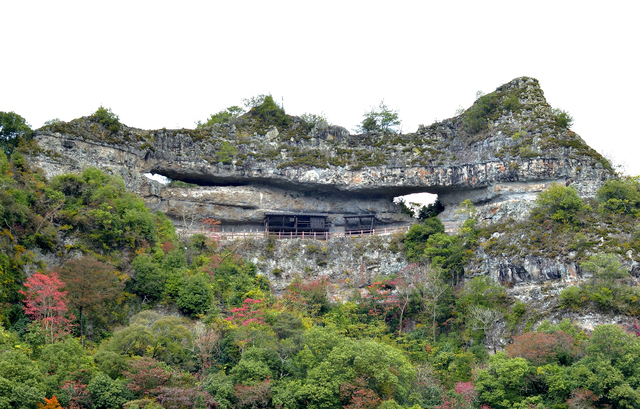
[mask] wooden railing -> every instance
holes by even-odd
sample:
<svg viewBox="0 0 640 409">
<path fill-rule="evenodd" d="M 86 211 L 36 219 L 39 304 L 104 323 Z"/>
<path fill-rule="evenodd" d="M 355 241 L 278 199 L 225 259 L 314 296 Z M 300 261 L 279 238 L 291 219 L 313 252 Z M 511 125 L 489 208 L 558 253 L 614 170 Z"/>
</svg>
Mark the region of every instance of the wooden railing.
<svg viewBox="0 0 640 409">
<path fill-rule="evenodd" d="M 203 234 L 216 240 L 229 241 L 240 239 L 262 239 L 270 236 L 279 239 L 294 239 L 298 238 L 303 239 L 326 240 L 336 237 L 354 237 L 377 236 L 384 236 L 394 234 L 400 232 L 407 232 L 412 225 L 405 226 L 345 232 L 272 232 L 268 233 L 264 231 L 248 232 L 244 231 L 236 232 L 229 232 L 219 231 L 213 232 L 200 229 L 196 230 L 191 230 L 187 232 L 188 236 L 195 234 Z"/>
</svg>

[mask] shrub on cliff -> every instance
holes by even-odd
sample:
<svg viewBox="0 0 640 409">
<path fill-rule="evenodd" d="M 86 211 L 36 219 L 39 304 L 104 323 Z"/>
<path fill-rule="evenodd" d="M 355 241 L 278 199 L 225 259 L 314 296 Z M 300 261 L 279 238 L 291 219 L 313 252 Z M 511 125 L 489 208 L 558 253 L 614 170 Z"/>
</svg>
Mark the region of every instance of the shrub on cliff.
<svg viewBox="0 0 640 409">
<path fill-rule="evenodd" d="M 237 106 L 232 106 L 211 115 L 206 122 L 196 121 L 196 128 L 201 128 L 211 126 L 217 123 L 227 123 L 232 121 L 236 118 L 243 113 L 243 109 Z"/>
<path fill-rule="evenodd" d="M 318 115 L 310 113 L 305 113 L 300 116 L 300 120 L 301 120 L 304 126 L 310 130 L 317 126 L 322 129 L 329 126 L 329 122 L 324 112 Z"/>
<path fill-rule="evenodd" d="M 608 253 L 601 253 L 590 256 L 587 261 L 580 264 L 581 270 L 591 275 L 591 279 L 582 283 L 577 287 L 569 287 L 560 293 L 559 302 L 561 307 L 577 311 L 584 307 L 589 305 L 605 313 L 616 312 L 628 315 L 636 315 L 640 312 L 637 303 L 639 295 L 637 289 L 625 283 L 625 279 L 629 277 L 629 272 L 618 260 L 616 255 Z"/>
<path fill-rule="evenodd" d="M 573 118 L 568 112 L 557 108 L 553 110 L 553 114 L 555 117 L 555 121 L 556 125 L 562 128 L 570 128 L 573 124 Z"/>
<path fill-rule="evenodd" d="M 640 210 L 640 193 L 637 179 L 631 178 L 619 179 L 621 180 L 610 179 L 599 189 L 596 195 L 599 204 L 598 211 L 603 212 L 608 212 L 626 214 L 637 214 Z"/>
<path fill-rule="evenodd" d="M 521 105 L 519 99 L 516 95 L 510 95 L 504 99 L 503 102 L 503 107 L 505 110 L 512 111 L 516 111 L 520 106 Z"/>
<path fill-rule="evenodd" d="M 495 93 L 491 93 L 478 98 L 472 107 L 467 110 L 464 115 L 463 126 L 468 132 L 474 134 L 486 129 L 487 129 L 489 117 L 494 113 L 498 106 L 498 97 Z"/>
<path fill-rule="evenodd" d="M 546 190 L 539 194 L 535 202 L 536 206 L 532 212 L 533 219 L 538 222 L 543 222 L 548 219 L 567 225 L 574 225 L 579 223 L 578 213 L 585 207 L 575 188 L 571 186 L 567 187 L 554 183 Z"/>
<path fill-rule="evenodd" d="M 283 108 L 277 105 L 271 95 L 265 95 L 263 101 L 258 105 L 253 107 L 249 112 L 249 114 L 257 118 L 266 125 L 274 125 L 284 127 L 290 126 L 291 121 L 291 117 L 286 114 Z"/>
<path fill-rule="evenodd" d="M 120 129 L 121 125 L 119 121 L 119 116 L 113 113 L 110 108 L 105 108 L 101 105 L 96 112 L 91 116 L 91 119 L 99 123 L 112 132 L 116 132 Z"/>
<path fill-rule="evenodd" d="M 390 109 L 382 100 L 377 108 L 372 107 L 370 111 L 364 114 L 364 118 L 356 131 L 362 133 L 376 132 L 389 133 L 397 133 L 401 122 L 398 116 L 398 112 Z"/>
<path fill-rule="evenodd" d="M 430 236 L 437 233 L 444 233 L 444 227 L 441 221 L 437 217 L 433 217 L 425 220 L 423 224 L 417 223 L 412 225 L 404 240 L 405 252 L 408 260 L 414 262 L 423 260 L 425 256 L 424 252 L 427 245 L 427 242 Z"/>
</svg>

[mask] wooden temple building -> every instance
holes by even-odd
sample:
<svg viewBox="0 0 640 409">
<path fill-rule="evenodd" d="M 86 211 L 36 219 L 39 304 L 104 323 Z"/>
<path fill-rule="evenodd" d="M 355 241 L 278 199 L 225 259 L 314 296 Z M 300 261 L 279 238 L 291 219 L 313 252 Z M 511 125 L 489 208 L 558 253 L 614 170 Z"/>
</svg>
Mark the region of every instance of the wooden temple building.
<svg viewBox="0 0 640 409">
<path fill-rule="evenodd" d="M 266 212 L 264 221 L 265 231 L 276 233 L 284 233 L 296 235 L 303 233 L 307 233 L 320 232 L 324 233 L 328 232 L 330 226 L 327 218 L 328 214 L 298 213 L 282 213 Z"/>
<path fill-rule="evenodd" d="M 360 214 L 362 215 L 344 216 L 345 224 L 345 235 L 368 234 L 372 232 L 375 228 L 376 223 L 376 219 L 375 214 Z"/>
<path fill-rule="evenodd" d="M 328 218 L 329 214 L 319 213 L 293 213 L 265 212 L 264 227 L 266 232 L 276 234 L 281 237 L 314 237 L 323 236 L 328 237 L 330 232 L 331 224 Z M 376 219 L 375 214 L 361 214 L 344 216 L 344 235 L 351 235 L 371 234 L 374 230 L 376 225 Z"/>
</svg>

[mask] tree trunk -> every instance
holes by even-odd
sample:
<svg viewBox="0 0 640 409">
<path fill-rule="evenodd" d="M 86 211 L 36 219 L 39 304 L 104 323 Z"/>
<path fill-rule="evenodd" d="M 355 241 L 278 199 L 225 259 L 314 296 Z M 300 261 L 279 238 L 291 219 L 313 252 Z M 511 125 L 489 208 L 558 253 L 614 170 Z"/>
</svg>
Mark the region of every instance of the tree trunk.
<svg viewBox="0 0 640 409">
<path fill-rule="evenodd" d="M 435 303 L 434 302 L 433 313 L 432 331 L 433 337 L 433 342 L 435 345 L 436 339 L 436 322 L 437 304 Z"/>
<path fill-rule="evenodd" d="M 81 343 L 83 349 L 84 347 L 84 340 L 83 323 L 83 319 L 82 308 L 79 308 L 79 317 L 81 333 Z"/>
</svg>

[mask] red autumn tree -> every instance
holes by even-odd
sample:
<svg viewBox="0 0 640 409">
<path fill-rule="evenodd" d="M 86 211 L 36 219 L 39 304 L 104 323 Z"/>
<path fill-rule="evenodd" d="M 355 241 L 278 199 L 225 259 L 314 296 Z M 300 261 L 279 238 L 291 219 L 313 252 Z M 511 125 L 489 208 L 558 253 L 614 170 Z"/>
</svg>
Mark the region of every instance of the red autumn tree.
<svg viewBox="0 0 640 409">
<path fill-rule="evenodd" d="M 220 239 L 220 235 L 216 232 L 219 232 L 219 226 L 221 225 L 221 221 L 214 218 L 203 218 L 201 222 L 202 222 L 203 229 L 207 232 L 207 236 L 214 240 L 215 245 Z"/>
<path fill-rule="evenodd" d="M 522 357 L 539 366 L 549 363 L 561 361 L 571 361 L 577 356 L 578 351 L 574 344 L 574 337 L 561 331 L 553 333 L 535 332 L 529 332 L 515 337 L 512 344 L 507 345 L 506 350 L 507 357 Z"/>
<path fill-rule="evenodd" d="M 248 346 L 260 346 L 265 340 L 270 325 L 263 321 L 264 317 L 264 300 L 246 298 L 243 302 L 243 306 L 239 308 L 231 308 L 232 315 L 224 319 L 237 327 L 235 331 L 235 337 L 242 355 Z"/>
<path fill-rule="evenodd" d="M 366 287 L 368 293 L 363 297 L 363 301 L 369 306 L 369 315 L 380 317 L 384 319 L 391 311 L 397 307 L 398 303 L 397 297 L 392 293 L 398 283 L 394 281 L 384 281 L 386 282 L 378 281 Z"/>
<path fill-rule="evenodd" d="M 587 389 L 583 388 L 579 388 L 572 391 L 571 398 L 566 401 L 568 408 L 573 409 L 584 409 L 595 408 L 596 403 L 599 399 L 593 392 Z"/>
<path fill-rule="evenodd" d="M 93 407 L 93 403 L 91 397 L 87 388 L 87 384 L 80 380 L 73 381 L 68 379 L 64 384 L 61 389 L 63 391 L 67 394 L 68 400 L 69 409 L 89 409 Z"/>
<path fill-rule="evenodd" d="M 305 311 L 312 316 L 321 314 L 328 311 L 330 307 L 330 303 L 327 296 L 330 284 L 325 277 L 310 283 L 304 283 L 300 281 L 293 281 L 286 290 L 282 298 L 282 305 L 284 307 L 299 311 Z"/>
<path fill-rule="evenodd" d="M 129 363 L 130 371 L 123 371 L 123 376 L 130 380 L 126 387 L 140 397 L 144 397 L 153 396 L 159 393 L 162 388 L 170 384 L 172 372 L 165 367 L 156 360 L 149 357 L 142 358 L 133 360 Z"/>
<path fill-rule="evenodd" d="M 93 257 L 84 257 L 67 261 L 59 271 L 60 278 L 66 283 L 65 290 L 67 290 L 71 306 L 77 310 L 80 327 L 82 345 L 84 346 L 84 326 L 83 319 L 87 314 L 100 308 L 106 300 L 115 298 L 121 291 L 123 286 L 113 267 L 100 261 Z"/>
<path fill-rule="evenodd" d="M 351 382 L 342 383 L 340 386 L 340 394 L 341 400 L 345 409 L 376 409 L 381 403 L 381 399 L 368 385 L 368 381 L 365 377 L 359 376 Z"/>
<path fill-rule="evenodd" d="M 269 407 L 269 404 L 271 400 L 271 380 L 267 378 L 263 381 L 252 385 L 245 385 L 239 384 L 234 386 L 234 395 L 237 400 L 237 407 L 239 408 L 260 409 Z"/>
<path fill-rule="evenodd" d="M 218 403 L 213 398 L 207 391 L 203 390 L 201 385 L 189 388 L 169 387 L 162 388 L 158 396 L 158 401 L 165 409 L 214 409 L 218 407 Z"/>
<path fill-rule="evenodd" d="M 34 320 L 40 322 L 52 344 L 54 340 L 67 333 L 70 326 L 70 321 L 67 317 L 68 310 L 66 297 L 68 292 L 60 290 L 66 285 L 61 281 L 56 273 L 46 275 L 38 272 L 28 278 L 24 284 L 26 291 L 20 290 L 20 293 L 26 297 L 24 301 L 25 305 L 23 308 L 26 314 Z M 73 320 L 73 315 L 69 317 Z"/>
</svg>

